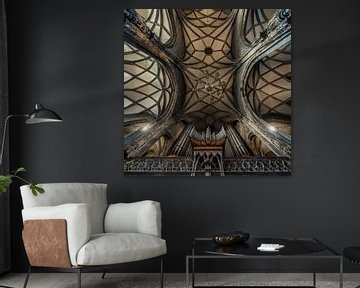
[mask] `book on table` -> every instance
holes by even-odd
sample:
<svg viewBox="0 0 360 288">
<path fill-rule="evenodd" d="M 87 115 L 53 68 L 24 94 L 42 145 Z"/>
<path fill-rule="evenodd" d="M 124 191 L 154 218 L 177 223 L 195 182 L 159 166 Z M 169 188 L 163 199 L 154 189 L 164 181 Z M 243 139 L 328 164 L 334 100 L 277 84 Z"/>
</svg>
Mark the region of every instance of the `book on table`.
<svg viewBox="0 0 360 288">
<path fill-rule="evenodd" d="M 278 250 L 284 247 L 284 245 L 268 243 L 263 243 L 258 247 L 257 248 L 258 250 L 263 251 L 275 252 L 280 251 Z"/>
</svg>

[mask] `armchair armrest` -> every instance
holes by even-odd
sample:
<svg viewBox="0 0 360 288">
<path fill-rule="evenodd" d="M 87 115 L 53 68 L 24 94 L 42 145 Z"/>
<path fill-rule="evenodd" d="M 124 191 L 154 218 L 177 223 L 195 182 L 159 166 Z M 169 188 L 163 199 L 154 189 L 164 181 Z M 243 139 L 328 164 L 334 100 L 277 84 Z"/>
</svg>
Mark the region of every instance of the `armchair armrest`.
<svg viewBox="0 0 360 288">
<path fill-rule="evenodd" d="M 106 213 L 105 218 L 104 228 L 106 233 L 119 233 L 123 232 L 132 233 L 140 233 L 153 235 L 161 238 L 161 210 L 160 203 L 153 201 L 147 200 L 143 201 L 131 203 L 123 203 L 113 204 L 109 205 L 108 209 Z"/>
<path fill-rule="evenodd" d="M 89 239 L 91 234 L 91 226 L 89 208 L 87 204 L 73 204 L 67 204 L 55 206 L 47 206 L 28 208 L 22 210 L 23 221 L 31 220 L 62 219 L 66 220 L 66 227 L 68 247 L 71 264 L 77 266 L 76 257 L 79 250 Z M 34 235 L 35 239 L 32 241 L 39 241 L 40 235 Z M 45 243 L 43 244 L 49 245 L 49 243 Z"/>
</svg>

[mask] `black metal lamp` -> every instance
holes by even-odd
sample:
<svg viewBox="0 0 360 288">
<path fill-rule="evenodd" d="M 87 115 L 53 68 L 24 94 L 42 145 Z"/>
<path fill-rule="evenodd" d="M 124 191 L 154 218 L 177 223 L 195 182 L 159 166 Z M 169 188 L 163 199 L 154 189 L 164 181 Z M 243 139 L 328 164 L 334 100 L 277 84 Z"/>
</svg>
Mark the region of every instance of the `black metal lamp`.
<svg viewBox="0 0 360 288">
<path fill-rule="evenodd" d="M 24 122 L 27 124 L 34 124 L 50 122 L 61 122 L 63 121 L 61 117 L 56 113 L 52 110 L 46 108 L 42 105 L 40 104 L 36 104 L 35 106 L 35 110 L 28 115 L 27 116 L 27 120 Z"/>
<path fill-rule="evenodd" d="M 16 117 L 22 117 L 27 118 L 25 122 L 27 124 L 35 124 L 51 122 L 51 123 L 58 122 L 62 122 L 63 120 L 58 114 L 51 110 L 46 108 L 42 105 L 40 104 L 36 104 L 35 106 L 35 110 L 30 113 L 31 114 L 15 115 L 10 115 L 5 119 L 2 143 L 0 154 L 0 168 L 2 164 L 2 163 L 4 148 L 6 138 L 7 126 L 9 119 Z"/>
</svg>

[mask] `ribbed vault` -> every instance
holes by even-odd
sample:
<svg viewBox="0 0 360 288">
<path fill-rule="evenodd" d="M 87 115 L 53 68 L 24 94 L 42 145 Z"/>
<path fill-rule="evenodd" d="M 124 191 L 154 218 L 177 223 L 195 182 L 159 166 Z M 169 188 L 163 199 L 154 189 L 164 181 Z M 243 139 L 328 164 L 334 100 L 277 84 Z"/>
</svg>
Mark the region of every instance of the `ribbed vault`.
<svg viewBox="0 0 360 288">
<path fill-rule="evenodd" d="M 291 48 L 289 44 L 287 46 L 273 52 L 259 61 L 253 68 L 248 79 L 246 90 L 246 93 L 251 106 L 258 116 L 264 119 L 273 118 L 271 117 L 279 118 L 290 119 L 291 113 Z"/>
<path fill-rule="evenodd" d="M 215 134 L 222 131 L 226 140 L 224 155 L 228 158 L 254 157 L 290 157 L 291 151 L 291 11 L 287 9 L 138 9 L 126 9 L 125 29 L 127 38 L 124 44 L 124 111 L 126 132 L 124 148 L 131 157 L 191 157 L 193 152 L 190 139 L 197 133 L 208 131 Z"/>
<path fill-rule="evenodd" d="M 169 103 L 172 93 L 172 89 L 169 76 L 167 72 L 163 66 L 149 55 L 142 51 L 133 47 L 132 45 L 125 43 L 124 46 L 124 115 L 144 114 L 148 116 L 153 116 L 156 120 L 166 108 Z"/>
<path fill-rule="evenodd" d="M 234 71 L 234 60 L 231 54 L 231 45 L 233 26 L 232 27 L 237 11 L 216 9 L 196 9 L 194 10 L 183 10 L 178 12 L 182 24 L 185 47 L 185 56 L 182 60 L 185 66 L 184 75 L 186 86 L 186 92 L 184 104 L 182 110 L 182 115 L 194 122 L 198 129 L 203 130 L 208 126 L 218 129 L 226 122 L 236 110 L 232 90 Z"/>
<path fill-rule="evenodd" d="M 173 34 L 173 28 L 170 20 L 169 13 L 167 9 L 136 9 L 136 10 L 145 22 L 148 27 L 155 33 L 162 43 L 167 43 L 171 41 Z"/>
<path fill-rule="evenodd" d="M 194 123 L 198 129 L 205 130 L 208 126 L 218 129 L 226 123 L 232 121 L 237 118 L 239 113 L 234 92 L 234 76 L 238 68 L 231 52 L 233 39 L 237 39 L 233 33 L 235 20 L 240 13 L 238 9 L 185 9 L 176 11 L 176 15 L 182 28 L 185 53 L 181 61 L 183 65 L 181 69 L 183 73 L 186 89 L 181 110 L 176 113 L 183 118 Z M 124 47 L 124 61 L 125 94 L 124 103 L 125 115 L 146 114 L 158 118 L 169 103 L 172 93 L 169 76 L 161 63 L 154 59 L 149 55 L 127 43 Z M 289 45 L 278 50 L 260 60 L 252 69 L 244 90 L 251 107 L 258 116 L 264 119 L 273 117 L 289 119 L 291 111 L 291 49 Z M 135 9 L 149 28 L 159 39 L 163 44 L 171 42 L 174 30 L 168 9 Z M 243 34 L 239 36 L 249 45 L 261 36 L 261 32 L 265 30 L 270 19 L 275 15 L 276 9 L 247 9 L 243 14 Z"/>
<path fill-rule="evenodd" d="M 269 21 L 274 15 L 276 11 L 276 9 L 249 9 L 246 11 L 245 24 L 243 34 L 243 36 L 248 44 L 252 44 L 255 40 L 259 38 L 261 32 L 265 30 L 267 25 Z"/>
</svg>

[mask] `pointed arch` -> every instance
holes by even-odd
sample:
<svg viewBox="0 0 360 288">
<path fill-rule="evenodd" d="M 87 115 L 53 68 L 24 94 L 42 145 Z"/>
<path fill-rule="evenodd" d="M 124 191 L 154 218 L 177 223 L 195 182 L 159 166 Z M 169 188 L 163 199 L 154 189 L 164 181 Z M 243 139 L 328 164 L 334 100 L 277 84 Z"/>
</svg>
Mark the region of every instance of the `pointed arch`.
<svg viewBox="0 0 360 288">
<path fill-rule="evenodd" d="M 124 43 L 124 115 L 144 114 L 152 116 L 156 119 L 160 116 L 169 104 L 173 89 L 171 85 L 170 77 L 168 73 L 161 63 L 156 60 L 146 53 L 138 49 L 127 43 Z"/>
</svg>

